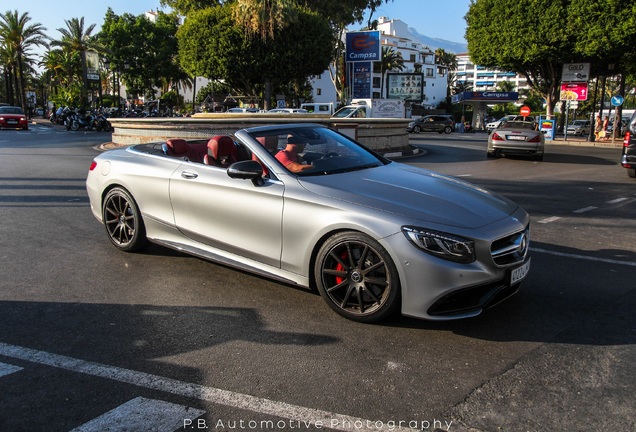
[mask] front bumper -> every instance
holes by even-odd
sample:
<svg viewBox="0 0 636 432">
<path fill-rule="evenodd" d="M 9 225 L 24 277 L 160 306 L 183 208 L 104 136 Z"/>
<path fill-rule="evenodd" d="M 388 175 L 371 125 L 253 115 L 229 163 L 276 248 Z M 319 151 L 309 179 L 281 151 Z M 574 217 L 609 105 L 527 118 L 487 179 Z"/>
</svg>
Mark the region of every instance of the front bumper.
<svg viewBox="0 0 636 432">
<path fill-rule="evenodd" d="M 388 250 L 397 251 L 395 259 L 399 274 L 402 291 L 402 306 L 401 311 L 403 315 L 432 320 L 450 320 L 477 316 L 485 309 L 494 305 L 516 293 L 520 284 L 511 282 L 511 271 L 521 267 L 530 260 L 526 249 L 523 255 L 512 261 L 496 263 L 491 249 L 497 240 L 522 232 L 527 229 L 529 219 L 522 210 L 507 220 L 498 222 L 488 227 L 483 227 L 478 230 L 481 238 L 477 239 L 464 233 L 453 233 L 474 240 L 477 260 L 469 264 L 454 263 L 432 256 L 410 244 L 403 234 L 395 235 L 385 239 Z"/>
</svg>

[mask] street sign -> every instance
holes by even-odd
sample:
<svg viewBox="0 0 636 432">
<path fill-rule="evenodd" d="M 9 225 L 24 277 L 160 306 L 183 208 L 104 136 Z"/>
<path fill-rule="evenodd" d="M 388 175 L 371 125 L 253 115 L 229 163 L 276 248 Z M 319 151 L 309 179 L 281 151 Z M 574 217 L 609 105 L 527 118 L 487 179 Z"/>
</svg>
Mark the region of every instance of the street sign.
<svg viewBox="0 0 636 432">
<path fill-rule="evenodd" d="M 617 107 L 622 105 L 624 103 L 624 99 L 623 96 L 619 95 L 618 95 L 611 97 L 611 103 L 612 105 Z"/>
<path fill-rule="evenodd" d="M 563 65 L 561 82 L 565 82 L 588 81 L 590 78 L 590 63 L 571 63 Z"/>
<path fill-rule="evenodd" d="M 571 100 L 584 101 L 588 99 L 588 82 L 569 82 L 567 83 L 562 83 L 561 85 L 560 100 Z"/>
<path fill-rule="evenodd" d="M 526 106 L 522 106 L 520 110 L 520 115 L 525 117 L 530 116 L 531 112 L 531 111 L 530 107 Z"/>
</svg>

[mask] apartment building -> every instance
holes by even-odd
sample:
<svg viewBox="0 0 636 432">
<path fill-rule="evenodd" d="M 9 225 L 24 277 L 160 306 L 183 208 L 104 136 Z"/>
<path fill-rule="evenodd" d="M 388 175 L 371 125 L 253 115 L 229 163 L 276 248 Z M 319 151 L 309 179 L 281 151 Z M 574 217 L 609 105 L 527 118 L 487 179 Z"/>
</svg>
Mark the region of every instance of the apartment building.
<svg viewBox="0 0 636 432">
<path fill-rule="evenodd" d="M 496 69 L 490 69 L 483 66 L 475 65 L 471 60 L 468 53 L 461 53 L 456 55 L 458 66 L 456 73 L 456 82 L 459 84 L 463 83 L 470 87 L 474 91 L 479 92 L 492 91 L 498 88 L 499 82 L 511 82 L 514 86 L 513 90 L 517 92 L 522 89 L 528 89 L 529 87 L 525 78 L 514 72 L 504 71 Z"/>
</svg>

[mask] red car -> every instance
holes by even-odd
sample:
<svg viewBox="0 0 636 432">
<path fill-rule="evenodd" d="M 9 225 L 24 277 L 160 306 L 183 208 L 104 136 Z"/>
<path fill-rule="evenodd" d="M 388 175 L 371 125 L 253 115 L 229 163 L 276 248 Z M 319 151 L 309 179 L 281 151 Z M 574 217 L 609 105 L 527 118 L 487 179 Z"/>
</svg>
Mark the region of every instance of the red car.
<svg viewBox="0 0 636 432">
<path fill-rule="evenodd" d="M 0 106 L 0 128 L 6 128 L 21 129 L 28 130 L 28 122 L 27 117 L 24 113 L 20 107 L 8 106 Z"/>
</svg>

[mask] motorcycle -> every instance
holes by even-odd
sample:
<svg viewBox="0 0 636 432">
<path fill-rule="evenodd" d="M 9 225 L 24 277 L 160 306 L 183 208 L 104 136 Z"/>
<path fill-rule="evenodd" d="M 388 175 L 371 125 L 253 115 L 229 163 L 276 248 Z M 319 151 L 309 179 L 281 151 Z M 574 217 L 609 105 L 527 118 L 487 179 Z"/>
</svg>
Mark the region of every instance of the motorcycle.
<svg viewBox="0 0 636 432">
<path fill-rule="evenodd" d="M 112 125 L 102 113 L 100 113 L 93 117 L 93 120 L 92 127 L 94 127 L 96 131 L 100 132 L 101 131 L 110 132 L 112 129 Z"/>
<path fill-rule="evenodd" d="M 93 115 L 82 116 L 77 113 L 73 113 L 67 120 L 66 125 L 67 130 L 76 131 L 81 128 L 85 128 L 89 130 L 92 130 Z"/>
</svg>

